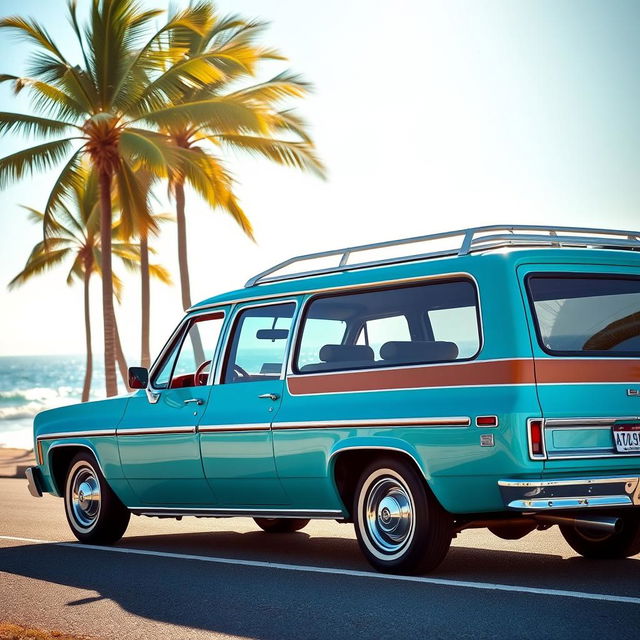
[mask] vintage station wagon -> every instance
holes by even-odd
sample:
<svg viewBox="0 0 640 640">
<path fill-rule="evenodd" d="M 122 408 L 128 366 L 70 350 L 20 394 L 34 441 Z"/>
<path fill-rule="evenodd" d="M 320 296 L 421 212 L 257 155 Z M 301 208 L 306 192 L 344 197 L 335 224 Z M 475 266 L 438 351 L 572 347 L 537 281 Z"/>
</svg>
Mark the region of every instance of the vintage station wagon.
<svg viewBox="0 0 640 640">
<path fill-rule="evenodd" d="M 38 415 L 34 424 L 37 465 L 27 471 L 31 493 L 63 496 L 68 522 L 79 541 L 101 544 L 114 543 L 124 534 L 131 514 L 162 518 L 251 516 L 265 532 L 295 532 L 315 517 L 353 523 L 362 552 L 376 569 L 391 572 L 425 572 L 439 565 L 458 531 L 483 526 L 502 538 L 514 539 L 557 524 L 570 546 L 585 557 L 627 558 L 640 550 L 640 232 L 533 226 L 493 226 L 319 253 L 288 260 L 251 279 L 244 289 L 207 299 L 189 310 L 150 369 L 130 369 L 131 395 L 51 410 Z"/>
</svg>

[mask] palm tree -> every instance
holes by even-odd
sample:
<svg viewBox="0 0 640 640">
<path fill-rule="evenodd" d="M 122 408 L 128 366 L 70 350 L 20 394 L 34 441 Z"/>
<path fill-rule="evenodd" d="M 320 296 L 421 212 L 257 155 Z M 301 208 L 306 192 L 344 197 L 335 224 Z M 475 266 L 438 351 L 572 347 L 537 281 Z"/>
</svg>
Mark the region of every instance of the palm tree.
<svg viewBox="0 0 640 640">
<path fill-rule="evenodd" d="M 84 163 L 78 168 L 79 181 L 73 185 L 72 190 L 61 198 L 52 214 L 47 221 L 49 228 L 46 240 L 36 243 L 22 271 L 13 278 L 9 284 L 10 289 L 20 286 L 37 276 L 69 260 L 71 264 L 66 281 L 69 286 L 78 280 L 83 282 L 86 364 L 82 395 L 82 403 L 89 399 L 93 369 L 92 338 L 90 311 L 90 282 L 94 274 L 100 275 L 102 260 L 97 173 L 91 171 Z M 129 267 L 139 264 L 140 259 L 138 246 L 118 239 L 118 229 L 116 224 L 113 230 L 112 252 Z M 33 222 L 45 224 L 45 213 L 25 206 Z M 116 298 L 120 299 L 122 284 L 117 275 L 112 274 Z M 163 278 L 167 277 L 166 271 L 158 265 L 151 265 L 151 272 Z"/>
<path fill-rule="evenodd" d="M 183 120 L 163 129 L 178 149 L 199 153 L 209 181 L 202 187 L 200 177 L 179 166 L 170 172 L 170 190 L 175 198 L 182 305 L 185 312 L 191 305 L 190 282 L 187 253 L 185 202 L 185 182 L 190 183 L 211 206 L 223 209 L 233 217 L 248 236 L 253 238 L 252 228 L 234 193 L 233 179 L 215 150 L 224 145 L 265 157 L 275 162 L 324 175 L 324 167 L 316 155 L 312 141 L 307 132 L 305 123 L 291 110 L 278 111 L 277 106 L 282 99 L 303 97 L 311 87 L 298 76 L 286 71 L 265 82 L 237 90 L 230 89 L 244 79 L 252 78 L 260 61 L 285 59 L 276 51 L 256 45 L 255 40 L 266 25 L 260 22 L 244 20 L 235 16 L 224 18 L 217 14 L 211 3 L 196 3 L 190 7 L 200 26 L 200 30 L 191 31 L 187 56 L 174 64 L 174 70 L 179 71 L 199 61 L 207 61 L 214 71 L 208 80 L 201 74 L 199 83 L 178 81 L 166 90 L 175 106 L 219 101 L 242 105 L 260 116 L 259 127 L 248 127 L 244 119 L 213 120 L 198 118 Z"/>
<path fill-rule="evenodd" d="M 33 19 L 11 17 L 0 20 L 0 28 L 9 29 L 37 47 L 27 79 L 7 74 L 0 75 L 0 82 L 12 82 L 15 92 L 28 91 L 39 116 L 0 112 L 0 134 L 13 132 L 44 137 L 49 140 L 0 159 L 0 188 L 37 171 L 49 169 L 63 162 L 43 212 L 46 231 L 54 228 L 48 223 L 64 195 L 80 180 L 79 168 L 82 157 L 87 157 L 97 175 L 100 207 L 102 293 L 106 395 L 117 394 L 115 363 L 115 335 L 111 254 L 112 224 L 112 191 L 117 190 L 123 217 L 149 217 L 147 201 L 138 185 L 133 167 L 136 162 L 159 177 L 167 177 L 171 168 L 177 167 L 203 190 L 212 189 L 210 176 L 199 155 L 173 146 L 157 131 L 193 121 L 219 126 L 227 122 L 242 123 L 246 130 L 255 131 L 264 126 L 260 114 L 240 100 L 213 98 L 172 105 L 168 96 L 171 86 L 185 82 L 206 82 L 216 75 L 214 64 L 200 58 L 181 66 L 173 63 L 185 57 L 193 33 L 201 30 L 198 12 L 191 7 L 175 14 L 157 31 L 150 28 L 160 11 L 143 9 L 136 0 L 93 0 L 88 21 L 84 29 L 79 25 L 75 0 L 69 0 L 68 7 L 72 30 L 82 52 L 82 60 L 73 62 L 68 60 L 43 26 Z"/>
</svg>

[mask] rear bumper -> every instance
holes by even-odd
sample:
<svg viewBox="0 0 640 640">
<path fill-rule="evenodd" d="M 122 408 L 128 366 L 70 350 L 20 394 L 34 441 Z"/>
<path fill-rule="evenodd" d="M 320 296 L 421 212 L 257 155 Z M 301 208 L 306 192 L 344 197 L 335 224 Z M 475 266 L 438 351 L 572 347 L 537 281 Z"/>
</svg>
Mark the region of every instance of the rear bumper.
<svg viewBox="0 0 640 640">
<path fill-rule="evenodd" d="M 521 511 L 545 511 L 563 509 L 640 506 L 640 476 L 605 476 L 604 477 L 572 478 L 542 480 L 502 479 L 498 483 L 505 506 L 509 509 Z"/>
<path fill-rule="evenodd" d="M 43 486 L 42 477 L 38 468 L 39 467 L 30 467 L 25 470 L 25 475 L 28 481 L 28 489 L 30 493 L 33 497 L 42 497 L 43 493 Z"/>
</svg>

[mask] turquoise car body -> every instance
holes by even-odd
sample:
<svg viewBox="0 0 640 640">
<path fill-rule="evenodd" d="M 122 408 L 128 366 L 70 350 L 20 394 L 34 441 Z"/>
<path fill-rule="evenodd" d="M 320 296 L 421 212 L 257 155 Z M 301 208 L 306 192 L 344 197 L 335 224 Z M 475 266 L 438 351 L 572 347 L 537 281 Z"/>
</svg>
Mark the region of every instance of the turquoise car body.
<svg viewBox="0 0 640 640">
<path fill-rule="evenodd" d="M 418 467 L 439 503 L 452 514 L 498 513 L 519 507 L 503 489 L 511 483 L 541 487 L 548 482 L 609 476 L 624 479 L 640 477 L 640 455 L 615 454 L 610 419 L 640 416 L 640 397 L 624 392 L 640 384 L 640 362 L 629 358 L 607 359 L 612 374 L 587 380 L 580 377 L 585 358 L 559 358 L 546 352 L 538 341 L 525 283 L 528 273 L 578 273 L 640 276 L 640 254 L 602 249 L 529 248 L 451 258 L 432 259 L 301 278 L 250 287 L 210 298 L 194 306 L 185 318 L 214 311 L 224 315 L 224 322 L 213 360 L 212 384 L 195 388 L 139 389 L 126 396 L 45 411 L 37 416 L 33 425 L 41 490 L 60 496 L 63 487 L 62 462 L 83 447 L 92 451 L 112 489 L 127 507 L 138 514 L 281 515 L 350 519 L 351 505 L 344 500 L 338 475 L 346 457 L 390 452 L 407 457 Z M 363 382 L 366 371 L 310 376 L 294 372 L 292 364 L 299 323 L 308 302 L 320 293 L 348 291 L 453 278 L 468 279 L 477 288 L 482 340 L 477 355 L 467 362 L 424 365 L 419 371 L 425 382 L 401 382 L 412 374 L 409 366 L 385 373 L 385 383 Z M 286 372 L 280 379 L 241 384 L 221 384 L 219 375 L 233 321 L 240 310 L 253 304 L 294 301 L 293 330 L 288 342 Z M 547 420 L 544 432 L 545 457 L 531 456 L 527 424 L 534 419 Z M 573 378 L 553 372 L 545 380 L 543 373 L 559 359 Z M 566 428 L 567 421 L 585 419 L 585 427 Z M 480 419 L 496 416 L 495 427 Z M 630 493 L 629 505 L 640 504 Z"/>
</svg>

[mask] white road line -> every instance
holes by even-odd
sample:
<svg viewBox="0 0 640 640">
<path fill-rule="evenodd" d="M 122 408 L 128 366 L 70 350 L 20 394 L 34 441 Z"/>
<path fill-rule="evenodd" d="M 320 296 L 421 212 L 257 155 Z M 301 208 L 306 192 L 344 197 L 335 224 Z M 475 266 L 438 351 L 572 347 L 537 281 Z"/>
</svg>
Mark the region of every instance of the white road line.
<svg viewBox="0 0 640 640">
<path fill-rule="evenodd" d="M 195 555 L 117 547 L 112 547 L 33 539 L 0 535 L 0 540 L 5 540 L 50 545 L 87 550 L 93 550 L 144 556 L 160 557 L 222 564 L 246 566 L 291 571 L 360 577 L 372 579 L 422 583 L 442 586 L 532 594 L 538 595 L 633 604 L 640 605 L 640 597 L 593 593 L 502 584 L 464 581 L 416 576 L 406 576 L 324 567 L 297 565 L 250 560 Z"/>
</svg>

